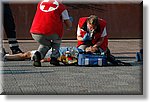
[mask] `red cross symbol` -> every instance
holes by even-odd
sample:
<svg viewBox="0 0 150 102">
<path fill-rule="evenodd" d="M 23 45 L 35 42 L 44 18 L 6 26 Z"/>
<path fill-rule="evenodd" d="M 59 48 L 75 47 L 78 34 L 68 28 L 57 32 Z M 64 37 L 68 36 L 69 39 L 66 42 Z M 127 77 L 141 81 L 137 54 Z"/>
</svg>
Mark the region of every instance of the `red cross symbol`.
<svg viewBox="0 0 150 102">
<path fill-rule="evenodd" d="M 41 6 L 44 6 L 43 10 L 44 10 L 48 11 L 50 7 L 55 8 L 57 7 L 57 5 L 52 3 L 55 1 L 51 0 L 47 1 L 49 2 L 43 2 L 42 1 Z"/>
</svg>

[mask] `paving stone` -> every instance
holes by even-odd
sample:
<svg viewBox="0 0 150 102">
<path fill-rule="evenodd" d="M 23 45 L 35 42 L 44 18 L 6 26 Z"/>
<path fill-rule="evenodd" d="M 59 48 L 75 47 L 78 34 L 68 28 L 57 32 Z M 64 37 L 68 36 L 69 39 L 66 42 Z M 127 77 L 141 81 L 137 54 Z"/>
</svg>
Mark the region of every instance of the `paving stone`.
<svg viewBox="0 0 150 102">
<path fill-rule="evenodd" d="M 37 88 L 33 85 L 30 85 L 26 86 L 22 86 L 20 87 L 22 91 L 22 94 L 27 95 L 34 95 L 39 94 Z"/>
<path fill-rule="evenodd" d="M 35 87 L 37 88 L 37 92 L 38 94 L 47 95 L 54 95 L 58 93 L 51 87 L 53 86 L 47 85 L 42 85 L 40 86 Z"/>
<path fill-rule="evenodd" d="M 118 59 L 132 63 L 132 66 L 119 66 L 97 67 L 90 67 L 68 66 L 53 66 L 49 64 L 49 62 L 46 63 L 42 63 L 42 67 L 33 67 L 32 63 L 34 62 L 30 61 L 8 61 L 4 62 L 4 66 L 3 67 L 0 71 L 0 75 L 3 75 L 4 82 L 0 82 L 2 87 L 0 89 L 4 89 L 2 94 L 37 94 L 35 95 L 44 94 L 49 94 L 49 95 L 53 94 L 57 95 L 58 94 L 78 94 L 76 95 L 85 94 L 90 94 L 111 95 L 124 94 L 128 95 L 132 94 L 135 95 L 137 94 L 142 95 L 143 93 L 143 81 L 142 77 L 143 73 L 143 68 L 142 63 L 139 63 L 135 62 L 135 52 L 139 50 L 140 49 L 138 41 L 122 41 L 120 42 L 116 41 L 112 41 L 109 45 L 112 52 L 114 54 L 118 56 Z M 23 45 L 24 51 L 32 50 L 32 48 L 31 44 L 34 45 L 34 48 L 38 47 L 38 44 L 34 43 L 21 43 L 22 47 Z M 77 44 L 73 43 L 62 43 L 62 46 L 74 46 Z M 130 44 L 130 47 L 127 46 Z M 117 48 L 115 47 L 118 46 Z"/>
<path fill-rule="evenodd" d="M 21 88 L 16 85 L 14 86 L 10 86 L 6 85 L 3 87 L 3 91 L 2 94 L 5 95 L 16 95 L 23 94 L 21 89 L 19 89 Z"/>
</svg>

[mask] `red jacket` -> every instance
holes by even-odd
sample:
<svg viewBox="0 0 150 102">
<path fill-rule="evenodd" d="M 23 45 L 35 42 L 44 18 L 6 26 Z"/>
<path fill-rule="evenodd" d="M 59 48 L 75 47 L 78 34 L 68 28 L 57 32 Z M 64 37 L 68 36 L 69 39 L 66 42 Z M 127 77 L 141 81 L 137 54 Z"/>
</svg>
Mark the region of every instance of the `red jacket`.
<svg viewBox="0 0 150 102">
<path fill-rule="evenodd" d="M 44 0 L 43 1 L 38 3 L 37 9 L 33 22 L 31 27 L 30 32 L 36 34 L 41 34 L 45 35 L 58 34 L 62 39 L 63 33 L 63 24 L 61 16 L 62 12 L 65 10 L 65 6 L 62 4 L 54 0 L 49 0 L 49 2 L 45 2 Z"/>
<path fill-rule="evenodd" d="M 98 32 L 96 32 L 93 36 L 95 37 L 92 37 L 92 43 L 93 45 L 97 43 L 101 37 L 102 34 L 104 29 L 106 26 L 106 21 L 102 19 L 99 19 L 100 29 L 99 27 L 100 31 Z M 84 18 L 80 18 L 79 21 L 78 26 L 79 24 L 79 27 L 83 30 L 80 30 L 81 37 L 85 37 L 84 36 L 87 32 L 84 30 L 82 28 L 87 19 L 87 17 L 82 17 Z M 100 48 L 104 50 L 105 51 L 108 45 L 108 37 L 106 36 L 104 37 L 104 41 L 100 46 Z M 78 41 L 77 46 L 78 47 L 84 43 L 83 41 Z"/>
</svg>

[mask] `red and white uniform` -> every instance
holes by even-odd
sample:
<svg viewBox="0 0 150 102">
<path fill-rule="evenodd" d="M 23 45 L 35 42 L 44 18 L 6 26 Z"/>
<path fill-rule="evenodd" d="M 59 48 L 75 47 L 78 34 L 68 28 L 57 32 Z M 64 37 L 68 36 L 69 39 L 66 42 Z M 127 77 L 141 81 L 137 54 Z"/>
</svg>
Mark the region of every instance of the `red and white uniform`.
<svg viewBox="0 0 150 102">
<path fill-rule="evenodd" d="M 48 36 L 52 34 L 58 34 L 61 39 L 63 35 L 63 20 L 68 19 L 69 19 L 68 13 L 64 5 L 60 3 L 55 0 L 44 0 L 38 3 L 38 4 L 36 13 L 30 30 L 31 33 L 38 34 L 48 35 Z"/>
<path fill-rule="evenodd" d="M 104 37 L 104 41 L 103 42 L 100 46 L 101 49 L 105 51 L 107 49 L 108 45 L 108 39 L 107 35 L 108 37 L 106 30 L 106 21 L 102 19 L 99 19 L 100 29 L 100 31 L 93 34 L 92 41 L 92 43 L 93 45 L 97 43 L 98 42 L 100 38 Z M 80 35 L 81 37 L 85 37 L 84 36 L 87 32 L 88 31 L 84 31 L 82 28 L 82 27 L 87 20 L 87 17 L 83 17 L 79 19 L 78 27 L 77 31 L 77 35 Z M 78 41 L 77 46 L 78 47 L 83 44 L 85 43 L 82 41 Z"/>
</svg>

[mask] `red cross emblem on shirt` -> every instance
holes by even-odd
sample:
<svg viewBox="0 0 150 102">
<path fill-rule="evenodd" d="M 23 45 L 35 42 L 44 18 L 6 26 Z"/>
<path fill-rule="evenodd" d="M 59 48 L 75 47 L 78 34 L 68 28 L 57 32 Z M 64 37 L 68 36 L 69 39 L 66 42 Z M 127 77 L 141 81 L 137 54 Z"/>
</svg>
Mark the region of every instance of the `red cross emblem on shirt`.
<svg viewBox="0 0 150 102">
<path fill-rule="evenodd" d="M 49 12 L 54 10 L 58 8 L 59 5 L 57 1 L 55 0 L 43 0 L 45 1 L 41 2 L 40 7 L 41 10 L 45 12 Z"/>
</svg>

